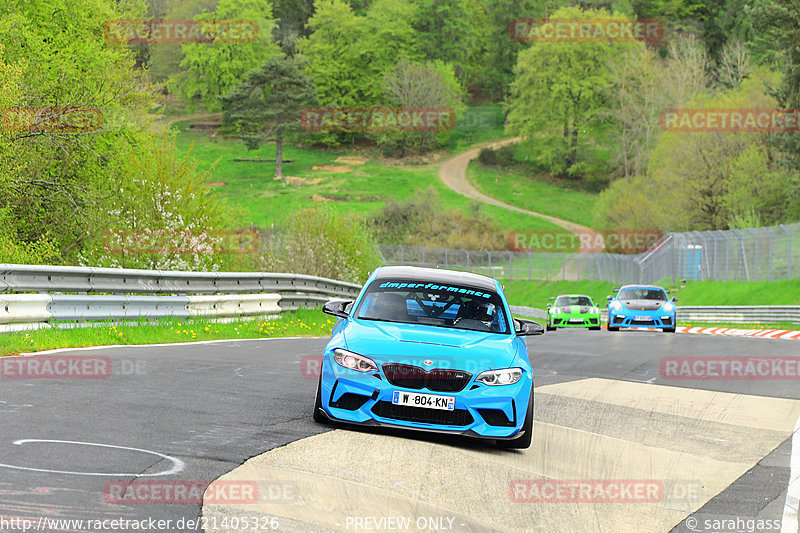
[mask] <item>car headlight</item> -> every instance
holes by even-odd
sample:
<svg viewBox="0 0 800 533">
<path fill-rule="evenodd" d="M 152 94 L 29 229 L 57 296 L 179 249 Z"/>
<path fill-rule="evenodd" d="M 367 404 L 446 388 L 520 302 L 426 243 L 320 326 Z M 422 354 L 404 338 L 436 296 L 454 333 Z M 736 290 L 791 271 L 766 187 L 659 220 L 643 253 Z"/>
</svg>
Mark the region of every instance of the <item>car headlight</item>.
<svg viewBox="0 0 800 533">
<path fill-rule="evenodd" d="M 520 368 L 506 368 L 508 369 L 493 370 L 482 372 L 476 379 L 476 381 L 492 386 L 507 385 L 517 383 L 521 378 L 524 371 Z"/>
<path fill-rule="evenodd" d="M 590 310 L 590 314 L 597 314 L 599 313 L 599 309 L 595 307 L 592 307 Z"/>
<path fill-rule="evenodd" d="M 552 315 L 553 314 L 560 314 L 561 312 L 562 311 L 558 308 L 551 308 Z"/>
<path fill-rule="evenodd" d="M 349 369 L 361 372 L 369 372 L 378 370 L 376 363 L 370 359 L 361 355 L 342 349 L 333 349 L 334 359 L 339 365 Z"/>
<path fill-rule="evenodd" d="M 622 310 L 622 304 L 618 301 L 612 301 L 610 305 L 614 310 L 618 311 Z"/>
<path fill-rule="evenodd" d="M 672 312 L 675 308 L 674 304 L 670 303 L 672 302 L 668 302 L 663 306 L 663 310 L 666 312 Z"/>
</svg>

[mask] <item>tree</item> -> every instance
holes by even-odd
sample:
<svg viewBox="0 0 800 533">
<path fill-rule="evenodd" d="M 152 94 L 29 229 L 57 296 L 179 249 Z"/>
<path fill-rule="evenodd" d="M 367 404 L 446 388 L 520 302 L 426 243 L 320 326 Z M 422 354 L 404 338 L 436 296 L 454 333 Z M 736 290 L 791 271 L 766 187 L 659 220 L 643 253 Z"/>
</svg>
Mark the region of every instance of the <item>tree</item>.
<svg viewBox="0 0 800 533">
<path fill-rule="evenodd" d="M 300 118 L 304 109 L 317 104 L 315 87 L 305 74 L 302 61 L 297 57 L 274 56 L 269 58 L 260 68 L 248 74 L 247 79 L 222 99 L 224 108 L 223 127 L 238 134 L 250 149 L 256 149 L 261 142 L 274 139 L 276 143 L 276 163 L 275 178 L 282 178 L 282 164 L 283 142 L 286 136 L 299 130 L 301 126 Z"/>
<path fill-rule="evenodd" d="M 387 102 L 405 109 L 421 108 L 449 110 L 453 113 L 453 118 L 464 109 L 462 102 L 463 90 L 456 78 L 453 66 L 439 61 L 422 63 L 414 63 L 404 59 L 399 61 L 395 67 L 384 76 L 384 95 Z M 435 144 L 444 142 L 449 136 L 449 130 L 445 129 L 439 131 L 407 131 L 385 132 L 378 135 L 378 145 L 392 155 L 405 155 L 413 150 L 423 152 L 432 149 Z"/>
<path fill-rule="evenodd" d="M 305 71 L 315 84 L 319 101 L 322 105 L 341 107 L 361 105 L 368 105 L 375 102 L 366 102 L 361 91 L 362 87 L 368 86 L 367 76 L 356 59 L 356 45 L 363 31 L 362 19 L 355 15 L 349 5 L 341 0 L 317 0 L 314 5 L 315 12 L 308 22 L 307 27 L 310 32 L 309 36 L 298 41 L 298 50 L 307 62 Z"/>
<path fill-rule="evenodd" d="M 271 33 L 275 25 L 272 15 L 272 7 L 269 0 L 221 0 L 213 13 L 206 13 L 193 17 L 196 22 L 220 20 L 243 20 L 255 22 L 257 28 L 256 37 L 253 41 L 242 40 L 229 42 L 195 43 L 182 45 L 183 59 L 179 65 L 184 71 L 172 76 L 171 85 L 185 101 L 189 109 L 195 108 L 197 98 L 202 102 L 205 108 L 210 111 L 217 111 L 221 109 L 220 97 L 239 84 L 245 74 L 262 64 L 268 57 L 279 54 L 279 48 L 271 39 Z"/>
<path fill-rule="evenodd" d="M 466 76 L 470 69 L 469 59 L 476 45 L 477 40 L 476 29 L 471 23 L 474 19 L 473 15 L 474 5 L 465 0 L 418 0 L 419 9 L 418 16 L 414 24 L 419 34 L 424 56 L 431 60 L 439 60 L 451 63 L 459 80 L 463 85 L 467 80 Z"/>
<path fill-rule="evenodd" d="M 598 221 L 623 227 L 656 228 L 667 231 L 727 229 L 744 221 L 774 224 L 800 220 L 800 191 L 796 177 L 778 164 L 775 149 L 770 141 L 776 134 L 765 131 L 709 131 L 701 132 L 667 131 L 659 137 L 651 153 L 647 175 L 635 176 L 629 180 L 618 180 L 602 193 L 597 205 Z M 757 68 L 751 76 L 734 89 L 714 94 L 698 93 L 687 107 L 713 110 L 724 109 L 769 109 L 775 107 L 775 100 L 767 94 L 767 87 L 777 81 L 776 74 Z"/>
<path fill-rule="evenodd" d="M 778 50 L 778 60 L 784 71 L 783 80 L 773 93 L 780 107 L 788 109 L 800 109 L 800 37 L 800 4 L 795 0 L 760 0 L 753 11 L 754 24 L 758 32 L 770 36 L 769 44 Z M 800 136 L 795 132 L 780 133 L 773 140 L 782 153 L 782 164 L 795 172 L 800 172 Z"/>
<path fill-rule="evenodd" d="M 614 81 L 609 68 L 610 59 L 630 48 L 634 43 L 588 42 L 535 42 L 519 55 L 508 105 L 508 128 L 511 133 L 527 137 L 530 147 L 534 140 L 542 149 L 534 158 L 546 169 L 562 176 L 579 177 L 586 167 L 579 155 L 582 133 L 601 124 L 606 118 L 604 111 L 608 103 L 608 92 Z M 606 11 L 582 11 L 576 8 L 562 8 L 551 15 L 555 19 L 609 18 Z"/>
<path fill-rule="evenodd" d="M 491 101 L 500 101 L 507 97 L 514 74 L 514 69 L 519 52 L 529 47 L 529 44 L 510 39 L 509 24 L 513 19 L 526 18 L 545 19 L 546 3 L 529 0 L 484 0 L 482 4 L 483 8 L 483 24 L 475 23 L 478 29 L 477 57 L 470 62 L 473 70 L 468 78 L 472 81 L 469 88 L 481 93 Z M 554 0 L 546 7 L 556 9 L 562 3 Z"/>
<path fill-rule="evenodd" d="M 683 107 L 692 97 L 706 88 L 707 79 L 705 75 L 707 64 L 707 57 L 701 43 L 696 38 L 688 37 L 674 40 L 668 44 L 666 58 L 660 59 L 656 53 L 641 45 L 633 46 L 627 51 L 609 62 L 613 83 L 609 91 L 610 110 L 619 127 L 619 147 L 616 152 L 615 163 L 620 165 L 622 175 L 627 178 L 644 175 L 648 166 L 649 156 L 660 129 L 659 120 L 663 109 Z"/>
<path fill-rule="evenodd" d="M 146 121 L 140 119 L 152 101 L 152 88 L 133 67 L 134 59 L 130 50 L 109 44 L 103 37 L 103 22 L 137 15 L 116 10 L 113 3 L 102 0 L 88 0 L 80 5 L 14 0 L 0 19 L 0 55 L 3 101 L 18 109 L 21 117 L 47 116 L 58 121 L 81 115 L 92 118 L 78 131 L 63 129 L 54 122 L 35 124 L 24 120 L 15 127 L 0 133 L 0 209 L 7 208 L 8 220 L 14 220 L 13 232 L 20 241 L 31 243 L 43 238 L 51 239 L 67 259 L 73 257 L 93 232 L 102 231 L 106 216 L 101 202 L 111 195 L 120 176 L 113 165 L 119 148 L 133 142 Z M 13 114 L 13 110 L 4 107 L 3 114 Z"/>
</svg>

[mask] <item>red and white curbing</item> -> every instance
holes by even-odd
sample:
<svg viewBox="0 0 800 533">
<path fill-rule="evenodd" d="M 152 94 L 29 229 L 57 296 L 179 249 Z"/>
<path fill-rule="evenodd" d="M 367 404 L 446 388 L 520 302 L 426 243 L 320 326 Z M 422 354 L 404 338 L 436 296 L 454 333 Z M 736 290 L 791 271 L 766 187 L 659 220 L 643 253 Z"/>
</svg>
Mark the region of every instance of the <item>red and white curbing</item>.
<svg viewBox="0 0 800 533">
<path fill-rule="evenodd" d="M 682 333 L 739 336 L 765 338 L 795 340 L 800 340 L 800 331 L 796 330 L 755 329 L 743 329 L 710 327 L 677 327 L 676 331 Z"/>
</svg>

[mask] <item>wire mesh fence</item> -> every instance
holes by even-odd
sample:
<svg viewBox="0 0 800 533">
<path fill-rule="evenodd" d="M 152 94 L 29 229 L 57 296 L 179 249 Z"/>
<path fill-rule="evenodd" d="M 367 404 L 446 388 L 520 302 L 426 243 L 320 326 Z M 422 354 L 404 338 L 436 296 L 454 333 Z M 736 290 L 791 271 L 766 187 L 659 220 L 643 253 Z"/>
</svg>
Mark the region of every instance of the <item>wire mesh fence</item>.
<svg viewBox="0 0 800 533">
<path fill-rule="evenodd" d="M 520 252 L 508 251 L 478 251 L 398 245 L 384 245 L 380 247 L 385 264 L 419 266 L 468 271 L 503 279 L 520 280 L 575 280 L 606 281 L 614 283 L 655 283 L 660 281 L 676 283 L 679 279 L 730 281 L 768 281 L 800 278 L 800 223 L 770 227 L 666 234 L 647 252 L 636 254 Z"/>
</svg>

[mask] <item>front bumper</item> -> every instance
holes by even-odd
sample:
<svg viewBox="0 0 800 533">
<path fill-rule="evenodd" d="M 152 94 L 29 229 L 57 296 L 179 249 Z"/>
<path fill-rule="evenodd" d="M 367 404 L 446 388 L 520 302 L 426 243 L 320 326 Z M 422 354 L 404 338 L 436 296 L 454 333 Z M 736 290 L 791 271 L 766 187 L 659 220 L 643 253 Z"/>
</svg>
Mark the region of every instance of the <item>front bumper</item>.
<svg viewBox="0 0 800 533">
<path fill-rule="evenodd" d="M 600 325 L 600 315 L 583 314 L 581 315 L 568 315 L 560 314 L 558 315 L 550 315 L 550 320 L 551 326 L 560 328 L 567 327 L 575 327 L 579 328 L 592 327 L 596 327 Z"/>
<path fill-rule="evenodd" d="M 624 308 L 620 311 L 613 311 L 609 310 L 608 321 L 609 326 L 625 328 L 671 328 L 675 327 L 675 313 L 667 313 L 662 310 L 650 311 L 641 311 L 629 310 Z"/>
<path fill-rule="evenodd" d="M 370 373 L 366 374 L 343 368 L 325 356 L 323 362 L 321 388 L 322 412 L 333 421 L 369 426 L 378 426 L 462 435 L 479 438 L 500 439 L 512 439 L 521 436 L 529 400 L 532 393 L 532 376 L 526 371 L 517 384 L 491 387 L 474 381 L 474 376 L 464 389 L 458 392 L 441 392 L 424 389 L 410 389 L 393 385 L 380 373 Z M 448 411 L 392 404 L 392 395 L 395 390 L 455 397 L 454 411 Z"/>
</svg>

